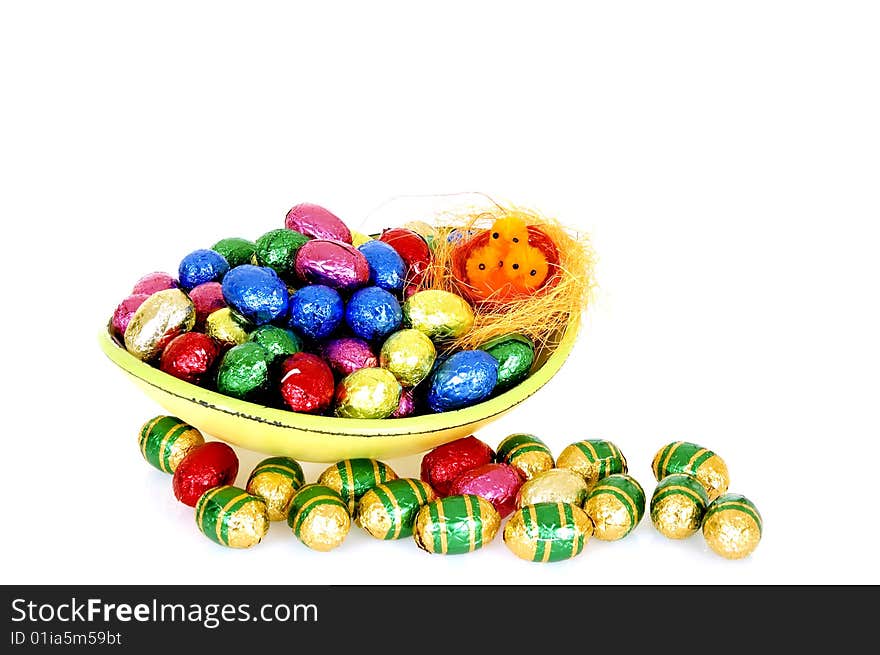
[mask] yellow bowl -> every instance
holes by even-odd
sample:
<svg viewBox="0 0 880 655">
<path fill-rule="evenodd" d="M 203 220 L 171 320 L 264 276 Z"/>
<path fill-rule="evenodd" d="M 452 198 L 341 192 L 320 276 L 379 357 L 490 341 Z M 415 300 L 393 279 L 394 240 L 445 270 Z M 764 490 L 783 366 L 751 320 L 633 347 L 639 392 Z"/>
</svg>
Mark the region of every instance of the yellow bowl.
<svg viewBox="0 0 880 655">
<path fill-rule="evenodd" d="M 380 459 L 411 455 L 426 451 L 442 444 L 471 434 L 479 428 L 499 418 L 534 394 L 557 373 L 572 349 L 579 327 L 572 322 L 553 344 L 538 350 L 532 374 L 517 386 L 488 400 L 460 410 L 394 419 L 353 419 L 311 415 L 273 408 L 237 399 L 183 381 L 139 360 L 128 352 L 111 333 L 108 325 L 98 334 L 100 346 L 109 359 L 127 373 L 131 380 L 170 414 L 196 427 L 206 434 L 238 446 L 274 456 L 284 455 L 307 462 L 333 462 L 347 458 L 364 457 Z"/>
</svg>

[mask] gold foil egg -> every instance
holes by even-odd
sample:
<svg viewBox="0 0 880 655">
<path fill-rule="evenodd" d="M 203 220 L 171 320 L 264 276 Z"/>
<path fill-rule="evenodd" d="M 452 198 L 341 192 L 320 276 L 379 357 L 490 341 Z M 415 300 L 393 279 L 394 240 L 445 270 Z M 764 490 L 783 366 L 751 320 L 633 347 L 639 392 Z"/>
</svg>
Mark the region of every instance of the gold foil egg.
<svg viewBox="0 0 880 655">
<path fill-rule="evenodd" d="M 164 348 L 174 337 L 191 330 L 195 326 L 196 318 L 195 306 L 186 294 L 178 288 L 160 291 L 151 295 L 139 306 L 130 320 L 124 335 L 124 343 L 126 350 L 142 361 L 150 361 L 159 356 Z"/>
<path fill-rule="evenodd" d="M 414 293 L 405 301 L 402 308 L 404 323 L 409 327 L 419 330 L 431 339 L 459 338 L 470 331 L 474 324 L 474 311 L 468 302 L 454 293 L 437 289 L 429 289 Z"/>
<path fill-rule="evenodd" d="M 427 377 L 431 370 L 436 358 L 436 350 L 432 341 L 421 331 L 409 328 L 398 331 L 390 335 L 385 341 L 381 348 L 380 355 L 380 366 L 391 372 L 404 387 L 414 387 Z"/>
<path fill-rule="evenodd" d="M 339 417 L 370 419 L 385 418 L 389 416 L 397 409 L 402 389 L 400 383 L 390 371 L 382 368 L 361 368 L 347 375 L 338 385 L 335 401 L 335 415 Z"/>
<path fill-rule="evenodd" d="M 727 559 L 741 559 L 751 554 L 759 544 L 762 534 L 763 525 L 762 518 L 755 505 L 746 496 L 730 493 L 721 495 L 710 504 L 703 519 L 702 530 L 707 545 L 716 553 Z"/>
<path fill-rule="evenodd" d="M 579 507 L 583 505 L 588 491 L 587 484 L 581 476 L 568 469 L 553 468 L 535 475 L 521 486 L 517 498 L 517 506 L 521 508 L 530 505 L 541 503 L 569 503 Z"/>
<path fill-rule="evenodd" d="M 216 310 L 208 315 L 205 324 L 205 333 L 223 346 L 230 347 L 248 342 L 250 332 L 254 326 L 249 322 L 233 313 L 231 309 L 227 307 Z"/>
</svg>

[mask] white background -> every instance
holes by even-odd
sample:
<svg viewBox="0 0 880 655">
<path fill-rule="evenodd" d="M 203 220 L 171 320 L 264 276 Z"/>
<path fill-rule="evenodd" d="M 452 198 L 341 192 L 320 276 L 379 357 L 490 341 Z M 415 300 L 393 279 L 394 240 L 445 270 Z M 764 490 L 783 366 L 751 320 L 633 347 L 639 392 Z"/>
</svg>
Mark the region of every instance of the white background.
<svg viewBox="0 0 880 655">
<path fill-rule="evenodd" d="M 877 526 L 880 233 L 880 13 L 872 2 L 602 3 L 443 3 L 432 10 L 414 3 L 324 3 L 306 10 L 287 3 L 188 3 L 6 2 L 0 12 L 0 214 L 4 228 L 0 375 L 4 388 L 0 578 L 4 583 L 400 583 L 699 584 L 878 583 Z M 547 387 L 511 414 L 476 434 L 492 446 L 511 431 L 534 431 L 557 452 L 573 440 L 602 437 L 616 442 L 649 495 L 655 484 L 649 466 L 656 449 L 671 440 L 692 440 L 720 453 L 730 467 L 732 490 L 752 498 L 764 516 L 764 539 L 748 560 L 726 561 L 708 550 L 699 534 L 684 543 L 666 540 L 645 520 L 619 543 L 591 540 L 579 558 L 549 566 L 520 561 L 497 539 L 481 551 L 461 556 L 430 556 L 409 540 L 382 543 L 354 526 L 344 545 L 329 554 L 309 551 L 280 523 L 253 549 L 237 551 L 216 546 L 195 529 L 192 510 L 173 499 L 170 478 L 144 463 L 135 444 L 141 423 L 162 411 L 105 358 L 97 346 L 97 332 L 140 275 L 155 270 L 174 272 L 183 254 L 227 236 L 255 237 L 282 224 L 287 208 L 304 200 L 325 205 L 354 227 L 394 197 L 469 191 L 535 208 L 590 233 L 597 255 L 598 292 L 573 355 Z M 417 475 L 420 457 L 387 460 L 402 475 Z M 240 450 L 240 485 L 261 455 Z M 327 465 L 304 464 L 310 482 Z"/>
</svg>

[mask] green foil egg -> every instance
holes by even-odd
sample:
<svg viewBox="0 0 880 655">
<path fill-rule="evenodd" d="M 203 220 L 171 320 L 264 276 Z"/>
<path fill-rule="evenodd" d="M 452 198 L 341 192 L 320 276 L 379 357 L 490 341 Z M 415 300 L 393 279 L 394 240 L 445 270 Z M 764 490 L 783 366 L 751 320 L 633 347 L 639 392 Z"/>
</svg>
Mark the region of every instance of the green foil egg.
<svg viewBox="0 0 880 655">
<path fill-rule="evenodd" d="M 483 344 L 480 348 L 494 357 L 499 362 L 498 377 L 495 389 L 497 393 L 506 390 L 518 384 L 528 376 L 535 358 L 535 346 L 531 339 L 522 334 L 509 334 L 497 337 Z"/>
<path fill-rule="evenodd" d="M 268 350 L 258 343 L 254 342 L 247 342 L 233 347 L 225 353 L 219 365 L 216 380 L 217 390 L 221 393 L 241 399 L 254 399 L 263 393 L 269 388 L 270 380 L 270 366 L 274 357 Z"/>
<path fill-rule="evenodd" d="M 268 232 L 259 237 L 256 242 L 255 257 L 258 265 L 271 268 L 283 278 L 292 278 L 294 274 L 294 263 L 298 249 L 310 239 L 306 236 L 293 230 L 279 228 Z"/>
<path fill-rule="evenodd" d="M 291 330 L 272 325 L 264 325 L 255 329 L 249 336 L 249 341 L 260 344 L 272 354 L 274 360 L 294 354 L 302 350 L 302 341 L 298 335 Z"/>
<path fill-rule="evenodd" d="M 339 417 L 368 419 L 377 418 L 387 418 L 398 408 L 402 386 L 391 372 L 382 368 L 363 368 L 350 373 L 340 382 L 336 392 L 335 407 L 335 415 Z"/>
<path fill-rule="evenodd" d="M 256 245 L 254 242 L 241 238 L 236 237 L 221 239 L 210 248 L 222 255 L 227 261 L 230 267 L 233 268 L 243 264 L 256 264 L 255 256 Z"/>
</svg>

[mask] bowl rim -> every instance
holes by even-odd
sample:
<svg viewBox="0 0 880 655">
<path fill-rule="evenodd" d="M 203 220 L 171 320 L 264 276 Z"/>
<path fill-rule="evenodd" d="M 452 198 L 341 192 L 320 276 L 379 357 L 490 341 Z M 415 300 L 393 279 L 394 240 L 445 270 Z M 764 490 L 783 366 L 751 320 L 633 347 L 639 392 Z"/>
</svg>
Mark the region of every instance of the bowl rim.
<svg viewBox="0 0 880 655">
<path fill-rule="evenodd" d="M 572 318 L 544 363 L 522 382 L 508 390 L 479 403 L 458 410 L 398 418 L 372 419 L 343 418 L 294 412 L 235 398 L 179 379 L 139 359 L 127 351 L 113 336 L 110 321 L 99 331 L 98 339 L 101 349 L 110 360 L 130 376 L 165 393 L 235 417 L 277 427 L 323 434 L 330 438 L 397 436 L 447 430 L 482 422 L 505 413 L 534 394 L 558 372 L 573 348 L 579 329 L 580 320 Z"/>
</svg>

